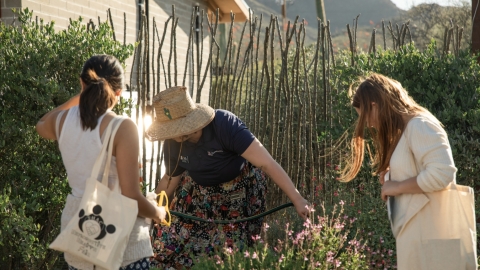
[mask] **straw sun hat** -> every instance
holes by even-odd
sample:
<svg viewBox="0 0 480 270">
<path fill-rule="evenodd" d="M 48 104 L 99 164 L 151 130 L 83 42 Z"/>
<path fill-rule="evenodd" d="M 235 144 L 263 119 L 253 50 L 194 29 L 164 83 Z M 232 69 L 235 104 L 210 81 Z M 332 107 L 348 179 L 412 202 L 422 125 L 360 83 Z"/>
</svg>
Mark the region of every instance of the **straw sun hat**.
<svg viewBox="0 0 480 270">
<path fill-rule="evenodd" d="M 162 91 L 153 98 L 153 106 L 155 110 L 155 120 L 146 132 L 147 138 L 152 141 L 169 139 L 193 133 L 205 127 L 213 120 L 215 113 L 214 109 L 207 105 L 194 103 L 190 96 L 187 92 L 187 88 L 183 86 L 176 86 Z"/>
</svg>

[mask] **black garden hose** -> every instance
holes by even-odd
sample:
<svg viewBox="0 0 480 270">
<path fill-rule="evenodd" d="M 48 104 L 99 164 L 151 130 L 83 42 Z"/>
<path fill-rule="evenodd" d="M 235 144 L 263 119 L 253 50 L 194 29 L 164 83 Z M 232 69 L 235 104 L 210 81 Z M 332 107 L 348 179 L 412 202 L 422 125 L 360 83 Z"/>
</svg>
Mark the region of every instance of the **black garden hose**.
<svg viewBox="0 0 480 270">
<path fill-rule="evenodd" d="M 293 206 L 293 203 L 288 203 L 281 205 L 272 209 L 257 215 L 241 219 L 233 220 L 210 220 L 197 217 L 174 211 L 170 211 L 170 214 L 179 217 L 192 220 L 208 223 L 225 224 L 230 224 L 244 222 L 260 218 L 280 210 L 288 207 Z"/>
</svg>

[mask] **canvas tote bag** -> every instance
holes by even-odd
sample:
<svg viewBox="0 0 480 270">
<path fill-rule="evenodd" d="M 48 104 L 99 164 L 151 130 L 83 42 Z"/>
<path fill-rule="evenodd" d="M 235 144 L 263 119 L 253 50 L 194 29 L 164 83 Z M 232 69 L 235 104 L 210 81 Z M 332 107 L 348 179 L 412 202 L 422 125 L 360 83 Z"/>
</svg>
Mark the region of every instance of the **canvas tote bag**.
<svg viewBox="0 0 480 270">
<path fill-rule="evenodd" d="M 123 118 L 118 117 L 111 120 L 105 131 L 105 138 L 100 152 L 97 158 L 90 177 L 87 179 L 85 191 L 77 211 L 78 214 L 72 218 L 65 228 L 49 246 L 52 249 L 68 253 L 83 259 L 95 265 L 108 269 L 119 269 L 123 260 L 123 256 L 127 243 L 138 213 L 138 208 L 136 200 L 131 199 L 122 195 L 120 189 L 118 181 L 116 181 L 114 189 L 110 190 L 108 186 L 108 176 L 112 154 L 113 140 Z M 105 168 L 102 175 L 102 183 L 97 180 L 100 172 L 100 168 L 106 157 Z"/>
<path fill-rule="evenodd" d="M 451 182 L 445 189 L 439 191 L 417 194 L 413 194 L 405 217 L 405 222 L 397 236 L 397 241 L 401 238 L 403 243 L 419 241 L 421 250 L 414 251 L 419 254 L 420 261 L 402 262 L 406 269 L 434 269 L 438 270 L 463 269 L 477 269 L 477 254 L 475 208 L 473 188 Z M 395 198 L 390 196 L 387 202 L 390 221 L 392 222 Z M 397 247 L 411 250 L 416 248 L 409 245 L 403 247 L 397 245 Z M 389 180 L 389 172 L 384 179 Z"/>
</svg>

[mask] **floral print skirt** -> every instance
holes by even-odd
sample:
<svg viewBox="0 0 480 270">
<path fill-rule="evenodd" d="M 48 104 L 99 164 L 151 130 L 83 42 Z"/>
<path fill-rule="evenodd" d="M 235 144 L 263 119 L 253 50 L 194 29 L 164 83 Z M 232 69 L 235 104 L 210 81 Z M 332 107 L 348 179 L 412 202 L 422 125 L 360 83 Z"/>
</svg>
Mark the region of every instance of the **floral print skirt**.
<svg viewBox="0 0 480 270">
<path fill-rule="evenodd" d="M 148 257 L 134 262 L 126 266 L 120 268 L 119 270 L 149 270 L 150 268 L 149 258 Z M 68 268 L 68 270 L 81 270 L 69 265 Z M 94 266 L 93 269 L 99 269 Z"/>
<path fill-rule="evenodd" d="M 231 247 L 235 241 L 237 248 L 253 243 L 252 237 L 260 234 L 263 218 L 241 223 L 227 224 L 219 224 L 195 221 L 189 219 L 173 216 L 170 227 L 155 225 L 153 233 L 153 244 L 154 256 L 151 261 L 151 266 L 163 269 L 179 269 L 192 267 L 195 259 L 203 254 L 207 254 L 218 248 L 223 248 L 225 244 Z M 234 220 L 256 215 L 265 211 L 266 183 L 266 178 L 263 172 L 246 161 L 244 167 L 239 176 L 229 182 L 209 187 L 199 185 L 193 181 L 186 170 L 183 174 L 179 186 L 175 192 L 175 197 L 170 206 L 170 210 L 210 220 Z"/>
</svg>

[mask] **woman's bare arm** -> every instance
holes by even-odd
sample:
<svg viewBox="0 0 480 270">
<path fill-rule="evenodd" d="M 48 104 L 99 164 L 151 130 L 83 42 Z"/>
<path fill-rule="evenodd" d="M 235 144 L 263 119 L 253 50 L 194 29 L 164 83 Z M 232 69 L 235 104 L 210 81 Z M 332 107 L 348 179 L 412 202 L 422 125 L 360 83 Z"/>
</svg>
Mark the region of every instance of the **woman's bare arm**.
<svg viewBox="0 0 480 270">
<path fill-rule="evenodd" d="M 138 158 L 139 148 L 138 130 L 134 122 L 129 119 L 125 119 L 121 124 L 114 139 L 116 161 L 119 180 L 121 191 L 123 195 L 137 201 L 139 210 L 138 215 L 140 216 L 154 219 L 156 222 L 160 222 L 162 217 L 159 208 L 152 205 L 141 192 L 139 182 Z"/>
<path fill-rule="evenodd" d="M 241 156 L 247 160 L 255 166 L 265 172 L 282 190 L 290 199 L 294 204 L 297 212 L 303 219 L 309 217 L 310 210 L 308 208 L 308 202 L 303 198 L 295 187 L 291 179 L 284 170 L 272 157 L 269 153 L 256 138 Z"/>
<path fill-rule="evenodd" d="M 43 138 L 53 140 L 57 140 L 55 130 L 55 124 L 58 114 L 62 111 L 67 110 L 74 106 L 77 106 L 79 103 L 80 94 L 78 94 L 73 97 L 61 105 L 50 111 L 40 118 L 36 125 L 36 130 L 39 135 Z"/>
</svg>

